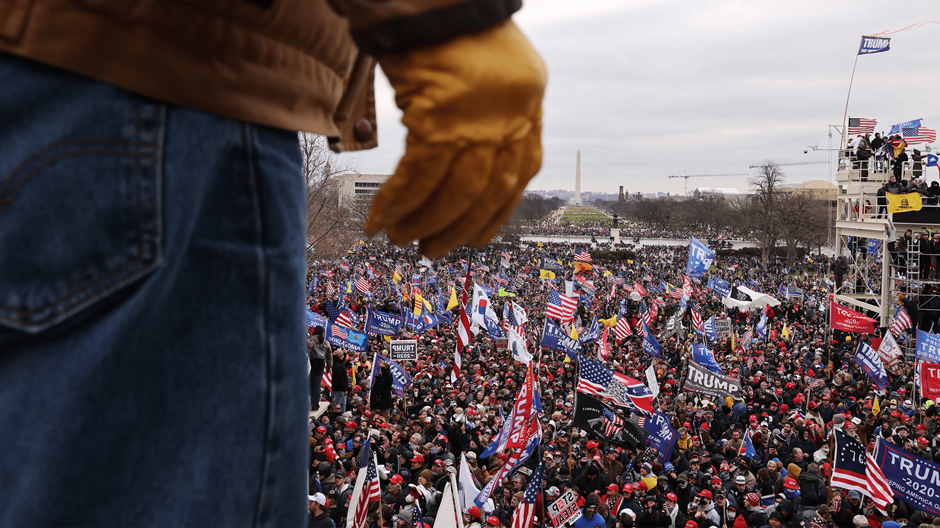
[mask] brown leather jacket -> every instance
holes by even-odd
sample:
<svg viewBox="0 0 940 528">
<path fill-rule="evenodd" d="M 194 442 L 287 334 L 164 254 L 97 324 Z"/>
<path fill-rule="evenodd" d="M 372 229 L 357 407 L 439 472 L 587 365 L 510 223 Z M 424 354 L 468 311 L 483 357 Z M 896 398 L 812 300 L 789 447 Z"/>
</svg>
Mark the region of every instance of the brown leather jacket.
<svg viewBox="0 0 940 528">
<path fill-rule="evenodd" d="M 229 0 L 0 0 L 0 50 L 88 76 L 154 99 L 264 125 L 327 135 L 334 151 L 359 150 L 376 146 L 373 80 L 375 56 L 439 42 L 483 29 L 509 18 L 521 5 L 521 0 L 231 0 Z"/>
</svg>

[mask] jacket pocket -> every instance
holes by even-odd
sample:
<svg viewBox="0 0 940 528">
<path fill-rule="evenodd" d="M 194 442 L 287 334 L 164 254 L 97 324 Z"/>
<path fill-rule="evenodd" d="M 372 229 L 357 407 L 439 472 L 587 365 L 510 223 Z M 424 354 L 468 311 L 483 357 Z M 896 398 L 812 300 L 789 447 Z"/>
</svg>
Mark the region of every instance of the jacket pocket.
<svg viewBox="0 0 940 528">
<path fill-rule="evenodd" d="M 45 121 L 25 118 L 9 127 L 0 124 L 4 137 L 15 127 L 26 139 L 0 142 L 0 340 L 23 333 L 34 334 L 48 329 L 93 308 L 158 268 L 161 257 L 161 146 L 165 107 L 111 87 L 100 90 L 79 90 L 80 105 L 75 103 L 75 95 L 53 106 Z M 12 102 L 0 99 L 0 114 Z M 84 87 L 92 81 L 67 79 Z M 42 92 L 43 82 L 35 87 Z"/>
</svg>

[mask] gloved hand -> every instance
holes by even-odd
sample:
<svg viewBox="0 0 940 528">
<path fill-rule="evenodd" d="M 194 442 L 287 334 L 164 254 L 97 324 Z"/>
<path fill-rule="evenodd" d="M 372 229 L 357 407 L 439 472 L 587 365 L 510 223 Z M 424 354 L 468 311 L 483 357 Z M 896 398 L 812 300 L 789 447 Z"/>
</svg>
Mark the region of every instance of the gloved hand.
<svg viewBox="0 0 940 528">
<path fill-rule="evenodd" d="M 393 176 L 375 194 L 365 230 L 370 235 L 385 228 L 390 242 L 402 246 L 418 238 L 422 254 L 432 258 L 442 256 L 453 248 L 468 243 L 478 246 L 486 245 L 513 212 L 529 180 L 538 172 L 541 164 L 541 104 L 546 82 L 545 65 L 516 25 L 510 20 L 481 32 L 464 36 L 437 46 L 384 56 L 378 60 L 396 93 L 396 104 L 404 111 L 403 122 L 408 129 L 405 152 Z"/>
</svg>

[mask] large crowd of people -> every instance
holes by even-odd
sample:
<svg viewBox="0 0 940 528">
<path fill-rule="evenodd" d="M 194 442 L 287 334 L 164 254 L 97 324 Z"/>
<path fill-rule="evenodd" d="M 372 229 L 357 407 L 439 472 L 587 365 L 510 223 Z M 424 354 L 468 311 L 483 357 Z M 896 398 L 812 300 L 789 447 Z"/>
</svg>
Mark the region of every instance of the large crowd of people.
<svg viewBox="0 0 940 528">
<path fill-rule="evenodd" d="M 707 276 L 695 280 L 688 308 L 680 309 L 678 299 L 657 287 L 664 283 L 683 285 L 687 247 L 647 246 L 619 260 L 593 260 L 593 270 L 580 273 L 596 290 L 580 297 L 573 326 L 584 328 L 618 314 L 628 321 L 635 334 L 619 341 L 609 332 L 609 356 L 601 360 L 596 341 L 583 343 L 584 355 L 602 361 L 607 367 L 641 381 L 652 364 L 659 389 L 653 407 L 668 417 L 679 438 L 665 462 L 654 447 L 616 445 L 573 425 L 579 365 L 564 354 L 540 346 L 549 294 L 572 279 L 575 253 L 588 248 L 562 244 L 532 244 L 474 252 L 459 250 L 430 263 L 413 249 L 366 242 L 351 249 L 344 261 L 312 263 L 308 275 L 310 310 L 332 319 L 332 307 L 342 303 L 362 320 L 369 308 L 395 314 L 410 308 L 415 291 L 429 299 L 459 297 L 468 282 L 492 287 L 491 303 L 501 319 L 504 303 L 512 301 L 526 309 L 525 337 L 533 362 L 543 408 L 538 416 L 543 438 L 535 455 L 496 485 L 483 509 L 461 498 L 459 513 L 470 528 L 509 528 L 537 466 L 542 465 L 535 525 L 550 526 L 545 507 L 571 489 L 581 512 L 575 528 L 673 527 L 678 528 L 814 527 L 834 528 L 940 525 L 940 518 L 898 498 L 882 513 L 867 496 L 831 485 L 830 437 L 838 429 L 871 448 L 876 437 L 922 459 L 940 462 L 940 414 L 933 402 L 917 398 L 913 363 L 902 361 L 889 371 L 890 386 L 879 392 L 851 358 L 859 339 L 869 341 L 874 335 L 850 334 L 829 328 L 828 297 L 834 287 L 831 259 L 813 256 L 793 267 L 774 259 L 766 270 L 752 257 L 718 257 Z M 463 351 L 457 381 L 451 381 L 458 338 L 456 324 L 443 323 L 416 335 L 402 334 L 418 341 L 418 360 L 400 363 L 412 379 L 404 398 L 394 396 L 387 362 L 372 374 L 376 354 L 387 355 L 388 338 L 369 334 L 366 353 L 324 345 L 323 327 L 309 329 L 313 388 L 310 430 L 310 527 L 345 526 L 364 444 L 369 443 L 377 457 L 381 499 L 370 521 L 391 528 L 433 528 L 449 476 L 465 463 L 481 488 L 507 463 L 508 451 L 482 456 L 501 429 L 526 379 L 526 366 L 515 361 L 503 342 L 481 329 Z M 718 366 L 743 383 L 741 398 L 710 398 L 683 389 L 692 342 L 705 342 L 693 329 L 692 308 L 702 317 L 730 317 L 733 336 L 710 343 Z M 727 308 L 705 283 L 711 275 L 776 297 L 781 285 L 801 288 L 802 295 L 766 309 L 767 339 L 750 334 L 763 313 Z M 642 350 L 639 334 L 643 312 L 655 303 L 660 309 L 648 328 L 663 344 L 662 356 L 655 359 Z M 675 312 L 682 311 L 683 328 L 666 339 L 664 329 Z M 546 259 L 558 263 L 554 280 L 539 271 Z M 331 379 L 331 391 L 317 392 L 323 368 Z M 756 454 L 739 455 L 747 434 Z M 367 282 L 367 293 L 355 289 L 355 277 Z M 625 416 L 641 417 L 637 410 L 621 409 Z M 634 284 L 645 290 L 638 302 Z"/>
</svg>

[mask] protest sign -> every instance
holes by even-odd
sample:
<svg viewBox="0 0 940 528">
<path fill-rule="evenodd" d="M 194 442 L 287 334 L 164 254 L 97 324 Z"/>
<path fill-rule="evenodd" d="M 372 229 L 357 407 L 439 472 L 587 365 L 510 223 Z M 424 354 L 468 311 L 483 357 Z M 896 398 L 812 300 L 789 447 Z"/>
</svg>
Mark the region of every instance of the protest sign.
<svg viewBox="0 0 940 528">
<path fill-rule="evenodd" d="M 719 338 L 730 338 L 732 333 L 732 326 L 730 318 L 723 319 L 715 319 L 715 332 Z"/>
<path fill-rule="evenodd" d="M 581 511 L 577 504 L 577 500 L 573 491 L 569 489 L 554 502 L 547 506 L 547 512 L 553 527 L 558 528 L 575 523 L 582 515 Z"/>
<path fill-rule="evenodd" d="M 395 361 L 417 361 L 418 357 L 418 353 L 417 340 L 395 340 L 390 342 L 389 347 L 389 358 Z"/>
</svg>

